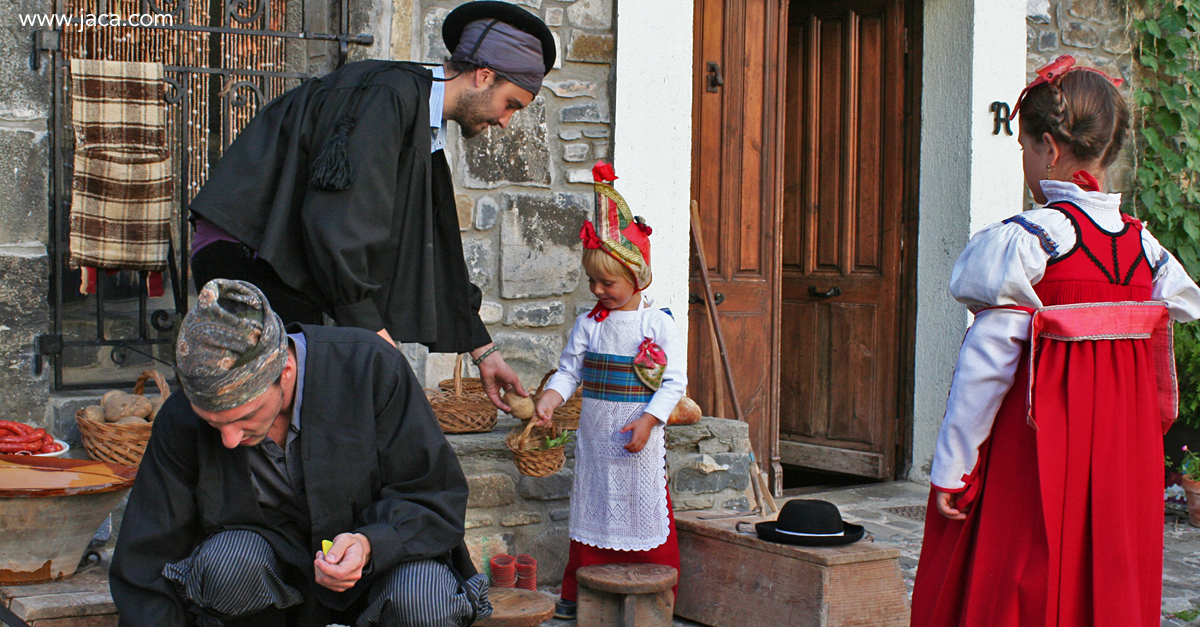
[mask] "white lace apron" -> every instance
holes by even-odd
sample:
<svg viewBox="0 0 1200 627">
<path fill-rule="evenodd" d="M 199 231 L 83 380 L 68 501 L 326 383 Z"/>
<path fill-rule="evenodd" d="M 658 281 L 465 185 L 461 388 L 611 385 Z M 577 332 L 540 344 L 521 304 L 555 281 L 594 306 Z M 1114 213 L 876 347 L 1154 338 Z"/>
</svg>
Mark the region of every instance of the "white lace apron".
<svg viewBox="0 0 1200 627">
<path fill-rule="evenodd" d="M 569 535 L 576 541 L 600 548 L 622 550 L 649 550 L 666 542 L 669 530 L 666 491 L 664 427 L 655 425 L 645 447 L 637 455 L 624 450 L 633 432 L 619 433 L 623 427 L 642 416 L 653 392 L 642 384 L 633 371 L 633 359 L 643 338 L 641 309 L 633 312 L 612 311 L 591 339 L 584 362 L 582 413 L 578 432 Z"/>
</svg>

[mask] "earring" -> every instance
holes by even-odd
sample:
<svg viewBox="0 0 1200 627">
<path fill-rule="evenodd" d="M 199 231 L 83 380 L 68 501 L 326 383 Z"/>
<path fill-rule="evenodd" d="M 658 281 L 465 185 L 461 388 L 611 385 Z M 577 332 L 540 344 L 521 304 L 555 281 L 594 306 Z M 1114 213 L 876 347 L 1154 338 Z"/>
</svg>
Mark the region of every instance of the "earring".
<svg viewBox="0 0 1200 627">
<path fill-rule="evenodd" d="M 1046 177 L 1048 180 L 1051 176 L 1051 173 L 1054 166 L 1054 164 L 1052 163 L 1047 165 L 1046 172 Z"/>
</svg>

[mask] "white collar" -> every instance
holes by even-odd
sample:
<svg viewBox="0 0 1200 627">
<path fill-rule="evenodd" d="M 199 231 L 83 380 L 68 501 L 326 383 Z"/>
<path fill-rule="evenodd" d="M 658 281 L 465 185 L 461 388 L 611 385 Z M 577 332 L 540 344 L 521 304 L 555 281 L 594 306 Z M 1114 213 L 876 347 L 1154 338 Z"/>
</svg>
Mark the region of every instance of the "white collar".
<svg viewBox="0 0 1200 627">
<path fill-rule="evenodd" d="M 1084 191 L 1075 183 L 1067 181 L 1043 180 L 1040 184 L 1049 204 L 1059 201 L 1068 201 L 1089 212 L 1114 213 L 1119 213 L 1121 204 L 1121 193 L 1094 192 Z"/>
<path fill-rule="evenodd" d="M 444 119 L 445 81 L 433 80 L 429 101 L 429 111 L 431 134 L 431 152 L 444 149 L 446 144 Z M 435 79 L 444 79 L 444 68 L 439 66 L 432 69 L 432 74 Z"/>
</svg>

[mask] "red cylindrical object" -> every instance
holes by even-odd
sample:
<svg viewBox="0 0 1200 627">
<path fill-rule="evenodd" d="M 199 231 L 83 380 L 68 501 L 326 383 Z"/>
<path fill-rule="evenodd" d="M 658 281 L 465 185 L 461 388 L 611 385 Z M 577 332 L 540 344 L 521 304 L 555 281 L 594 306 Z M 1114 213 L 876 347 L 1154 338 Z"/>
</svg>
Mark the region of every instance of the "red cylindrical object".
<svg viewBox="0 0 1200 627">
<path fill-rule="evenodd" d="M 492 584 L 496 587 L 505 587 L 509 588 L 514 587 L 517 578 L 516 567 L 516 561 L 512 556 L 505 554 L 501 554 L 492 557 L 489 562 L 491 569 Z"/>
<path fill-rule="evenodd" d="M 537 576 L 536 572 L 537 564 L 536 560 L 532 557 L 528 555 L 518 555 L 516 558 L 516 572 L 517 574 L 516 587 L 531 590 L 537 590 Z"/>
</svg>

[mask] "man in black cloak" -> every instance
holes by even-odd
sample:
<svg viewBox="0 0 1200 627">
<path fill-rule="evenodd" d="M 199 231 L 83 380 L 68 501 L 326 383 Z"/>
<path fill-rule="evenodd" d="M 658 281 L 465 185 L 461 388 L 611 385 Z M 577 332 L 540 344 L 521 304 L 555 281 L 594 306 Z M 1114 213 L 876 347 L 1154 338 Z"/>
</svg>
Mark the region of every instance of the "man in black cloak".
<svg viewBox="0 0 1200 627">
<path fill-rule="evenodd" d="M 468 490 L 464 474 L 403 354 L 371 332 L 359 328 L 291 325 L 286 330 L 260 291 L 247 282 L 218 279 L 206 284 L 181 326 L 177 346 L 177 371 L 183 387 L 162 405 L 128 503 L 110 571 L 110 585 L 123 627 L 324 626 L 331 624 L 440 627 L 466 625 L 490 613 L 486 577 L 476 573 L 463 542 Z"/>
<path fill-rule="evenodd" d="M 450 171 L 444 153 L 446 119 L 457 121 L 464 137 L 472 137 L 492 126 L 506 127 L 514 112 L 530 104 L 557 55 L 551 33 L 538 17 L 509 3 L 484 1 L 464 3 L 446 17 L 442 34 L 452 55 L 445 65 L 431 71 L 416 64 L 373 60 L 354 63 L 302 85 L 266 105 L 225 152 L 190 207 L 196 226 L 192 260 L 197 287 L 216 277 L 248 280 L 261 288 L 286 322 L 321 324 L 324 312 L 342 326 L 365 327 L 389 341 L 420 342 L 434 352 L 471 353 L 492 403 L 508 411 L 499 394 L 505 387 L 527 395 L 516 375 L 497 351 L 478 313 L 483 296 L 470 282 L 463 254 Z"/>
</svg>

